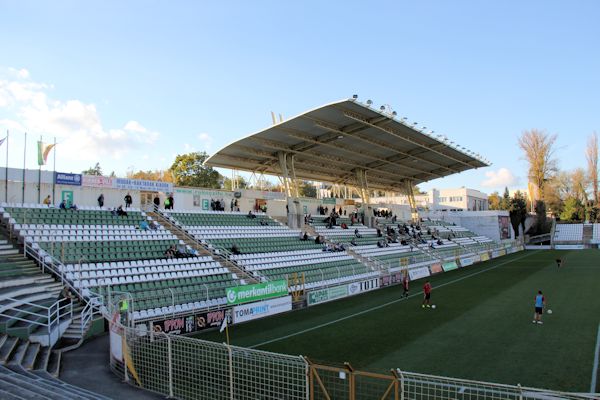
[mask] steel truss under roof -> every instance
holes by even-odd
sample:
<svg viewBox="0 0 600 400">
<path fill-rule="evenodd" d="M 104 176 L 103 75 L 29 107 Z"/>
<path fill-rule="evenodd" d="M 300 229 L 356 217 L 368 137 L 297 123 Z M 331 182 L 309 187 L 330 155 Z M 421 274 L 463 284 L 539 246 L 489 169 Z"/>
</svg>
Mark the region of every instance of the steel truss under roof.
<svg viewBox="0 0 600 400">
<path fill-rule="evenodd" d="M 416 184 L 457 173 L 490 165 L 479 156 L 463 148 L 454 147 L 450 141 L 420 131 L 384 110 L 377 110 L 354 99 L 347 99 L 319 107 L 279 123 L 227 145 L 206 160 L 205 165 L 280 176 L 354 186 L 362 186 L 365 178 L 369 189 L 403 191 L 408 184 Z"/>
</svg>

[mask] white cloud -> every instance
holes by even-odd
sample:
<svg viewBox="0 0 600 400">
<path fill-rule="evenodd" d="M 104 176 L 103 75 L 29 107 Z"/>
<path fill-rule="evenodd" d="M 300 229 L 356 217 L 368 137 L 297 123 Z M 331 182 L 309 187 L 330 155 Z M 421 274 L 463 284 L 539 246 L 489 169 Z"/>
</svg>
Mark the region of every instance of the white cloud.
<svg viewBox="0 0 600 400">
<path fill-rule="evenodd" d="M 138 122 L 133 120 L 130 121 L 125 124 L 124 129 L 127 130 L 135 132 L 143 133 L 147 132 L 147 129 Z"/>
<path fill-rule="evenodd" d="M 207 151 L 211 149 L 212 147 L 213 142 L 213 138 L 207 133 L 201 133 L 197 135 L 197 137 L 200 142 L 200 146 L 202 149 Z"/>
<path fill-rule="evenodd" d="M 505 168 L 501 168 L 496 171 L 489 171 L 485 173 L 486 179 L 480 184 L 484 187 L 496 188 L 503 187 L 509 187 L 514 186 L 519 184 L 519 180 L 517 176 L 516 178 L 509 169 Z"/>
<path fill-rule="evenodd" d="M 104 126 L 95 105 L 77 100 L 61 100 L 53 99 L 48 95 L 53 86 L 31 80 L 29 72 L 25 69 L 0 68 L 0 110 L 7 119 L 0 119 L 0 124 L 11 129 L 57 137 L 62 157 L 72 160 L 93 160 L 99 157 L 111 157 L 116 160 L 122 159 L 130 152 L 153 144 L 159 139 L 159 133 L 150 131 L 137 121 L 131 120 L 126 123 L 123 128 L 109 128 Z"/>
</svg>

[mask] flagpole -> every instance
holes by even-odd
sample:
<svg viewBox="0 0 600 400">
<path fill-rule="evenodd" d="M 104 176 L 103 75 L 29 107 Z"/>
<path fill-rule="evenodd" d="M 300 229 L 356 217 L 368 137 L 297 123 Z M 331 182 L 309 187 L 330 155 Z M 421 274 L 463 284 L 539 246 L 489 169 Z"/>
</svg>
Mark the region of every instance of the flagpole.
<svg viewBox="0 0 600 400">
<path fill-rule="evenodd" d="M 6 170 L 5 189 L 5 202 L 8 202 L 8 158 L 9 152 L 8 154 L 9 138 L 9 130 L 7 130 L 6 145 L 6 167 L 5 172 Z"/>
<path fill-rule="evenodd" d="M 53 171 L 53 179 L 52 177 L 53 183 L 52 196 L 52 200 L 56 205 L 55 196 L 56 182 L 55 178 L 56 174 L 56 137 L 54 137 L 54 149 L 53 147 L 54 152 Z"/>
<path fill-rule="evenodd" d="M 26 177 L 26 169 L 25 171 L 26 165 L 26 150 L 27 136 L 27 132 L 25 132 L 24 151 L 23 170 L 23 175 L 22 194 L 22 203 L 25 203 L 25 193 L 26 181 L 25 183 Z"/>
<path fill-rule="evenodd" d="M 228 323 L 225 328 L 226 334 L 227 345 L 230 345 L 229 335 L 228 328 Z"/>
<path fill-rule="evenodd" d="M 41 135 L 40 136 L 40 140 L 38 143 L 38 167 L 39 165 L 38 174 L 38 204 L 41 203 L 41 167 L 42 163 L 41 162 L 43 159 L 42 149 L 43 143 L 43 139 Z M 41 155 L 41 160 L 40 158 Z"/>
</svg>

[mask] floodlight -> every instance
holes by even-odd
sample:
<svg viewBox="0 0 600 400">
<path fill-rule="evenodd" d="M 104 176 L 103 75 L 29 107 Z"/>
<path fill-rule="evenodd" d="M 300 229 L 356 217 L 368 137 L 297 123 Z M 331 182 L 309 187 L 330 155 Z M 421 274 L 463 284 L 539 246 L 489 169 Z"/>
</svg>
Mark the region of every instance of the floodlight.
<svg viewBox="0 0 600 400">
<path fill-rule="evenodd" d="M 407 117 L 402 117 L 401 119 L 404 123 L 408 118 Z"/>
<path fill-rule="evenodd" d="M 383 104 L 381 107 L 380 105 L 380 110 L 383 111 L 385 110 L 385 106 Z"/>
<path fill-rule="evenodd" d="M 373 100 L 368 99 L 366 102 L 366 104 L 370 106 L 373 102 L 371 101 Z"/>
<path fill-rule="evenodd" d="M 355 93 L 352 97 L 353 99 L 357 99 L 358 97 L 357 93 L 356 95 Z"/>
<path fill-rule="evenodd" d="M 392 115 L 395 116 L 397 115 L 397 112 L 396 111 L 392 111 Z"/>
</svg>

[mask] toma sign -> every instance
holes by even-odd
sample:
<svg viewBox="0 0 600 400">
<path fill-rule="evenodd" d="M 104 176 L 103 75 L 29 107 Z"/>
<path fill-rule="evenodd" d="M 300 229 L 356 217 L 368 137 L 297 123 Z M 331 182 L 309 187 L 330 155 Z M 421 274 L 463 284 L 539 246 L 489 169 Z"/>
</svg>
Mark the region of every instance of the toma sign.
<svg viewBox="0 0 600 400">
<path fill-rule="evenodd" d="M 228 288 L 226 290 L 227 304 L 232 305 L 239 304 L 284 296 L 288 295 L 288 288 L 286 279 L 256 284 L 239 286 Z"/>
</svg>

